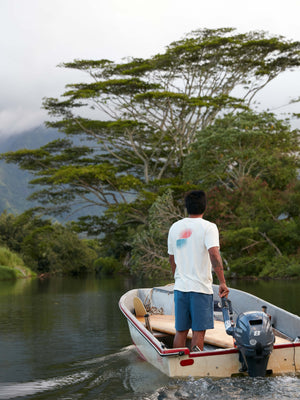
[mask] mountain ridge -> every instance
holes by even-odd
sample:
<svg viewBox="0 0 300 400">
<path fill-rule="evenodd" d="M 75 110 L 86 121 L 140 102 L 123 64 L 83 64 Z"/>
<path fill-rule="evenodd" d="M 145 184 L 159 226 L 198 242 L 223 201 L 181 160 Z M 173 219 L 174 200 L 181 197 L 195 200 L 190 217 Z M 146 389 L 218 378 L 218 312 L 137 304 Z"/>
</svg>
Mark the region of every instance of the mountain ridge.
<svg viewBox="0 0 300 400">
<path fill-rule="evenodd" d="M 29 181 L 32 179 L 32 175 L 27 171 L 22 170 L 16 165 L 7 163 L 3 160 L 0 160 L 0 214 L 6 210 L 9 213 L 18 214 L 23 212 L 27 209 L 38 205 L 35 202 L 27 200 L 28 196 L 33 193 L 34 189 L 30 187 Z M 15 151 L 26 148 L 29 149 L 35 149 L 40 147 L 51 141 L 56 139 L 60 136 L 59 132 L 53 129 L 48 129 L 42 125 L 33 129 L 24 131 L 24 132 L 9 136 L 0 138 L 0 153 Z"/>
</svg>

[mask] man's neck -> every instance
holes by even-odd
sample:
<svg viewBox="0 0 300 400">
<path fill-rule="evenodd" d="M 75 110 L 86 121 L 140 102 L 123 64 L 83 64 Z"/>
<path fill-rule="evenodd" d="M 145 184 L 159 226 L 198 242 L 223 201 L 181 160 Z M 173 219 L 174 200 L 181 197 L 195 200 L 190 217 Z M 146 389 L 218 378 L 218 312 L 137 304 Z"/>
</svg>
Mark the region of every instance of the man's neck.
<svg viewBox="0 0 300 400">
<path fill-rule="evenodd" d="M 189 218 L 203 218 L 203 216 L 204 214 L 197 215 L 193 214 L 189 214 L 188 217 Z"/>
</svg>

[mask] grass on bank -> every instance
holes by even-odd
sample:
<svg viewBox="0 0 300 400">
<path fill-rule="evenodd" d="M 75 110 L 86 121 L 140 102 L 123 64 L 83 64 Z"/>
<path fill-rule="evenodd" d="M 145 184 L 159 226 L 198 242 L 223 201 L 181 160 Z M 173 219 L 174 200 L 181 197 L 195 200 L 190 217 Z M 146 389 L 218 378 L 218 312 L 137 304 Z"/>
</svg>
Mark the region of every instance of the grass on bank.
<svg viewBox="0 0 300 400">
<path fill-rule="evenodd" d="M 4 247 L 0 247 L 0 280 L 8 280 L 22 278 L 35 277 L 36 275 L 35 273 L 25 266 L 23 260 L 16 254 Z"/>
</svg>

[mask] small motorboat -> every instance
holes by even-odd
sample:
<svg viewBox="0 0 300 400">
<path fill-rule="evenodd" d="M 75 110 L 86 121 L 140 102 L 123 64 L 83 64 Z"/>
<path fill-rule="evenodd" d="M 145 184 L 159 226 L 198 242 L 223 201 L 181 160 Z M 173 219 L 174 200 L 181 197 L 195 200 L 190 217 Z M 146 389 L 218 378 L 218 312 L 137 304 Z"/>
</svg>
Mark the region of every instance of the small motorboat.
<svg viewBox="0 0 300 400">
<path fill-rule="evenodd" d="M 259 376 L 300 373 L 300 318 L 297 316 L 246 292 L 231 288 L 228 300 L 221 301 L 218 295 L 218 286 L 213 284 L 214 296 L 214 310 L 215 324 L 214 329 L 207 330 L 205 336 L 205 345 L 203 351 L 194 352 L 190 350 L 191 331 L 188 336 L 187 347 L 181 348 L 173 348 L 173 340 L 175 333 L 174 300 L 174 284 L 161 287 L 134 289 L 129 291 L 122 296 L 119 302 L 119 307 L 127 320 L 132 341 L 141 357 L 170 377 L 229 377 L 242 375 Z"/>
</svg>

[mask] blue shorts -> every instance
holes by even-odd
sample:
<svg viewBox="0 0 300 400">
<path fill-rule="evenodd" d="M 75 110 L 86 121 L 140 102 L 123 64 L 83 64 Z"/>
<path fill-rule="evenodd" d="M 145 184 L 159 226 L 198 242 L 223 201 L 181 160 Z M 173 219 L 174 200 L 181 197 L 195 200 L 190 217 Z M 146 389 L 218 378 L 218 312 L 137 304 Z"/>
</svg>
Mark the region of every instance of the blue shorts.
<svg viewBox="0 0 300 400">
<path fill-rule="evenodd" d="M 214 324 L 213 295 L 194 292 L 183 292 L 176 290 L 174 291 L 175 311 L 175 327 L 177 331 L 184 331 L 192 328 L 193 331 L 203 331 L 207 329 L 214 329 Z"/>
</svg>

